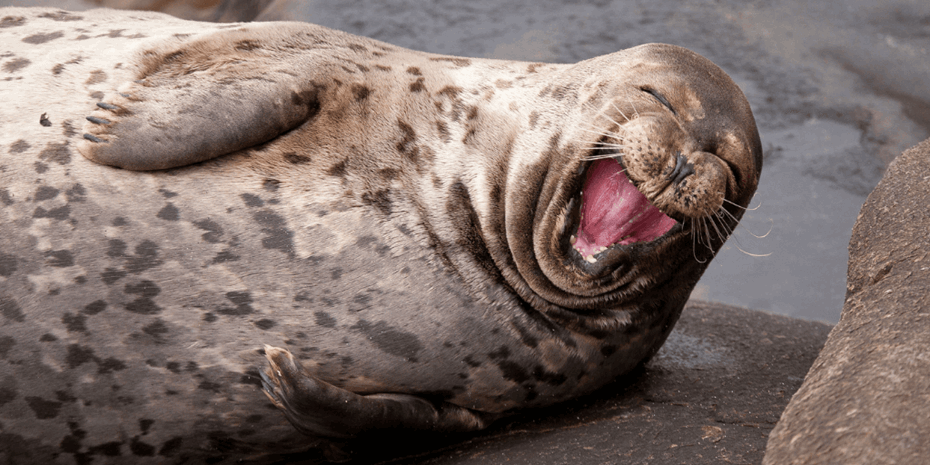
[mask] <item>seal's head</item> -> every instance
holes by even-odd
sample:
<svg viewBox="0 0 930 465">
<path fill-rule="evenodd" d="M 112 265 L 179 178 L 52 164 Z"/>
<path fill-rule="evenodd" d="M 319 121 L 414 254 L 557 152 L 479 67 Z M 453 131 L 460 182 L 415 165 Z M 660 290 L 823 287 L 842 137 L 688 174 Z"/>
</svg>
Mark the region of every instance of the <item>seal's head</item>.
<svg viewBox="0 0 930 465">
<path fill-rule="evenodd" d="M 567 124 L 564 130 L 574 142 L 559 150 L 540 177 L 541 188 L 533 219 L 534 252 L 524 256 L 523 267 L 538 264 L 540 273 L 527 283 L 547 300 L 572 309 L 601 309 L 650 294 L 665 281 L 675 280 L 682 304 L 709 261 L 733 230 L 757 187 L 762 163 L 761 143 L 748 102 L 738 87 L 724 72 L 708 60 L 679 46 L 650 44 L 576 64 L 580 76 L 596 72 L 603 80 L 588 78 L 586 86 L 603 91 L 604 98 L 598 100 L 596 92 L 588 101 L 597 109 Z"/>
</svg>

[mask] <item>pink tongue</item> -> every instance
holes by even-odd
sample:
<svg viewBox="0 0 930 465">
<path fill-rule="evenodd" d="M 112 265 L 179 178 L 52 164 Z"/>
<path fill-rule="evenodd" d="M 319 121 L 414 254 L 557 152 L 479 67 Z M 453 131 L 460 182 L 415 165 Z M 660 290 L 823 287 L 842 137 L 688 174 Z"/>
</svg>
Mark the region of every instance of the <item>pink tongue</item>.
<svg viewBox="0 0 930 465">
<path fill-rule="evenodd" d="M 596 254 L 603 247 L 608 247 L 618 243 L 622 245 L 653 240 L 667 232 L 676 222 L 652 205 L 636 188 L 622 170 L 620 164 L 613 160 L 606 159 L 595 162 L 589 170 L 583 193 L 582 220 L 576 235 L 577 240 L 573 246 L 584 256 Z"/>
</svg>

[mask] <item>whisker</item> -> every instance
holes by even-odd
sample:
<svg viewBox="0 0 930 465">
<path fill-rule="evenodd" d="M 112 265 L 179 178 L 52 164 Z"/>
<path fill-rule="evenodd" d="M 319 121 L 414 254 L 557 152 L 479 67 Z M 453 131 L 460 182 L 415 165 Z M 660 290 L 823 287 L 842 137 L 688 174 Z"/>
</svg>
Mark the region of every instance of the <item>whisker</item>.
<svg viewBox="0 0 930 465">
<path fill-rule="evenodd" d="M 744 207 L 740 205 L 725 198 L 724 197 L 723 201 L 737 207 L 746 211 L 754 211 L 760 208 L 762 204 L 760 200 L 760 204 L 753 208 L 750 208 Z"/>
<path fill-rule="evenodd" d="M 598 135 L 605 136 L 603 137 L 615 138 L 620 140 L 624 140 L 621 136 L 614 134 L 603 132 L 598 130 L 594 130 L 588 129 L 581 127 L 580 130 Z"/>
<path fill-rule="evenodd" d="M 619 112 L 624 118 L 627 122 L 631 122 L 632 120 L 624 114 L 624 112 L 619 109 L 612 101 L 611 104 L 615 110 Z"/>
</svg>

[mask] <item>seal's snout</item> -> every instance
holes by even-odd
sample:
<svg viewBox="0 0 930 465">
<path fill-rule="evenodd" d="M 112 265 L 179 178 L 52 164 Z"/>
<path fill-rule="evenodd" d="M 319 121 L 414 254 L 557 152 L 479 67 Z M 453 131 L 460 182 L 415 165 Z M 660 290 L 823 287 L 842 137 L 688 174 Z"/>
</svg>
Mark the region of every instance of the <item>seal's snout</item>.
<svg viewBox="0 0 930 465">
<path fill-rule="evenodd" d="M 680 185 L 685 178 L 695 173 L 694 165 L 688 161 L 688 160 L 680 151 L 676 153 L 676 163 L 672 171 L 668 176 L 668 178 L 674 186 Z"/>
</svg>

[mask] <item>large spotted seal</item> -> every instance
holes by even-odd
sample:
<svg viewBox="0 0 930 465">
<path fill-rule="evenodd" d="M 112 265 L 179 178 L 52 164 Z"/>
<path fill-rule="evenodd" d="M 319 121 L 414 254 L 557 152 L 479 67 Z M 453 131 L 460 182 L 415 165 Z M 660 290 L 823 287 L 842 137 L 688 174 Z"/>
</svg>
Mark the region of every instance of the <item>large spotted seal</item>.
<svg viewBox="0 0 930 465">
<path fill-rule="evenodd" d="M 308 440 L 289 425 L 314 436 L 343 437 L 378 428 L 470 431 L 513 409 L 552 404 L 596 389 L 654 354 L 671 330 L 695 282 L 737 221 L 755 189 L 761 168 L 760 142 L 748 103 L 734 83 L 711 62 L 679 46 L 646 45 L 570 65 L 468 59 L 416 52 L 307 24 L 214 25 L 180 21 L 159 14 L 98 11 L 77 14 L 45 9 L 1 9 L 0 165 L 0 448 L 11 461 L 84 461 L 105 456 L 210 460 L 306 447 Z"/>
</svg>

